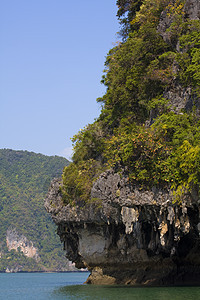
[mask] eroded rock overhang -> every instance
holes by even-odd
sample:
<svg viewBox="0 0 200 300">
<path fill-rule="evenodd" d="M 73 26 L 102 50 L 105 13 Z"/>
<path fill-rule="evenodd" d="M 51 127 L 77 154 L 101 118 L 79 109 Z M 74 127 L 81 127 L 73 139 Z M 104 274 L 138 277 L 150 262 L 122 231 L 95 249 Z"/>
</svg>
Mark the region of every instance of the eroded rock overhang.
<svg viewBox="0 0 200 300">
<path fill-rule="evenodd" d="M 86 267 L 92 272 L 87 283 L 106 284 L 116 283 L 129 284 L 191 284 L 198 284 L 200 277 L 199 242 L 200 226 L 198 196 L 189 194 L 185 196 L 181 205 L 175 204 L 171 192 L 154 189 L 150 191 L 144 191 L 130 185 L 127 177 L 110 170 L 100 176 L 93 186 L 91 194 L 91 199 L 87 204 L 72 206 L 63 204 L 60 189 L 61 182 L 57 180 L 53 181 L 45 202 L 45 207 L 51 214 L 53 219 L 58 226 L 58 233 L 63 243 L 67 258 L 75 262 L 78 268 Z"/>
</svg>

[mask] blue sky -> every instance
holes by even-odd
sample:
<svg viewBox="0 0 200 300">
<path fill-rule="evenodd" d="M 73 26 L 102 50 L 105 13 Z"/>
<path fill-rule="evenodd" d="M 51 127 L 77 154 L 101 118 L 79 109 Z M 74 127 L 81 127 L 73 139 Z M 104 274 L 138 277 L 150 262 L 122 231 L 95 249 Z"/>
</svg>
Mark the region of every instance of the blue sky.
<svg viewBox="0 0 200 300">
<path fill-rule="evenodd" d="M 0 148 L 8 148 L 16 150 L 26 150 L 49 155 L 59 155 L 69 158 L 71 151 L 71 142 L 70 138 L 82 128 L 93 121 L 100 114 L 100 105 L 96 103 L 96 99 L 104 94 L 105 88 L 100 82 L 103 72 L 106 55 L 118 38 L 116 34 L 119 29 L 118 21 L 116 16 L 117 8 L 114 0 L 79 0 L 75 1 L 61 0 L 8 0 L 0 2 L 0 41 L 1 45 L 0 56 L 0 97 L 1 101 L 0 128 L 1 135 L 0 142 Z"/>
</svg>

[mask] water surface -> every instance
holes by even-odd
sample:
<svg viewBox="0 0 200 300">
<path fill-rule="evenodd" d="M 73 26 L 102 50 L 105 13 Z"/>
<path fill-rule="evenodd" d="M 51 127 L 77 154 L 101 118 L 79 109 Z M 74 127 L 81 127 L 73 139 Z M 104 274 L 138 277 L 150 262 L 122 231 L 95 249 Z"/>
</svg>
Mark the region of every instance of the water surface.
<svg viewBox="0 0 200 300">
<path fill-rule="evenodd" d="M 200 300 L 200 287 L 148 287 L 114 286 L 101 286 L 83 285 L 89 273 L 84 272 L 68 273 L 9 273 L 11 274 L 0 273 L 0 299 L 5 299 L 26 300 L 30 299 L 39 300 L 63 300 L 76 300 L 85 300 L 89 299 L 100 300 L 114 299 L 121 300 L 119 299 L 150 300 Z"/>
</svg>

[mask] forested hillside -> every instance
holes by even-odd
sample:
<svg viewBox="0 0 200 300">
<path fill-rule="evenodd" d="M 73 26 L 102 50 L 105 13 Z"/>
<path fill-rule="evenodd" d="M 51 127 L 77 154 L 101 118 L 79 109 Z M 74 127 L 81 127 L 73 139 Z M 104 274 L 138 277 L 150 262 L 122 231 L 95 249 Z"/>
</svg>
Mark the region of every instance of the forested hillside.
<svg viewBox="0 0 200 300">
<path fill-rule="evenodd" d="M 56 233 L 56 229 L 50 217 L 44 209 L 44 198 L 48 190 L 49 185 L 52 178 L 61 176 L 63 168 L 69 163 L 65 158 L 56 156 L 47 156 L 26 151 L 15 151 L 7 149 L 0 149 L 0 255 L 0 271 L 11 270 L 23 271 L 54 270 L 66 270 L 68 267 L 68 263 L 65 257 L 58 237 Z M 18 241 L 16 252 L 13 245 Z M 8 251 L 8 246 L 14 249 Z M 31 252 L 28 258 L 26 253 Z M 37 254 L 31 254 L 37 250 Z"/>
<path fill-rule="evenodd" d="M 65 203 L 87 202 L 90 198 L 91 187 L 101 172 L 113 168 L 117 173 L 126 172 L 132 186 L 138 185 L 140 189 L 149 190 L 153 187 L 173 190 L 175 201 L 180 202 L 185 193 L 190 193 L 200 188 L 200 124 L 199 120 L 200 104 L 200 36 L 199 1 L 171 0 L 117 0 L 118 16 L 121 26 L 121 40 L 109 52 L 106 59 L 102 82 L 107 88 L 105 95 L 97 100 L 102 106 L 101 114 L 95 122 L 87 126 L 73 137 L 74 147 L 73 163 L 64 169 L 63 180 L 63 199 Z"/>
</svg>

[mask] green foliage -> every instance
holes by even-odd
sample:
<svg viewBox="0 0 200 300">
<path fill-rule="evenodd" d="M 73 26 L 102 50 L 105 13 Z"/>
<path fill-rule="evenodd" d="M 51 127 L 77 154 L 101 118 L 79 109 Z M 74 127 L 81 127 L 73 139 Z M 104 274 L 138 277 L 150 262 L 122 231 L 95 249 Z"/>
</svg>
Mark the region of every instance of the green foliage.
<svg viewBox="0 0 200 300">
<path fill-rule="evenodd" d="M 72 162 L 68 167 L 65 167 L 63 174 L 63 186 L 62 190 L 63 198 L 64 203 L 73 205 L 78 204 L 84 206 L 86 202 L 90 199 L 90 193 L 92 185 L 94 181 L 102 171 L 102 166 L 100 162 L 93 159 L 88 159 L 77 164 Z"/>
<path fill-rule="evenodd" d="M 105 145 L 102 128 L 100 122 L 96 122 L 91 125 L 89 124 L 85 129 L 81 130 L 74 136 L 72 140 L 74 144 L 74 149 L 73 162 L 69 166 L 65 167 L 63 174 L 63 185 L 62 189 L 63 199 L 64 203 L 74 205 L 79 202 L 79 204 L 84 206 L 88 199 L 89 201 L 92 184 L 97 177 L 103 170 L 103 162 L 104 158 L 102 155 Z"/>
<path fill-rule="evenodd" d="M 178 62 L 179 62 L 181 67 L 180 76 L 181 79 L 185 85 L 191 85 L 196 93 L 197 91 L 198 96 L 200 96 L 200 22 L 196 20 L 191 20 L 193 21 L 187 22 L 187 23 L 184 30 L 184 34 L 180 37 L 180 45 L 182 52 L 183 50 L 183 55 L 179 54 L 178 58 Z"/>
<path fill-rule="evenodd" d="M 64 265 L 66 260 L 62 252 L 61 244 L 55 230 L 56 230 L 51 218 L 44 208 L 44 198 L 49 186 L 51 180 L 55 177 L 60 177 L 63 169 L 69 162 L 64 158 L 56 156 L 49 157 L 44 155 L 26 151 L 15 151 L 7 149 L 0 149 L 0 239 L 1 243 L 0 248 L 0 253 L 4 248 L 5 263 L 7 255 L 9 258 L 9 253 L 6 247 L 6 232 L 9 227 L 15 228 L 19 234 L 27 237 L 27 239 L 32 241 L 34 246 L 38 248 L 41 257 L 40 266 L 33 260 L 26 258 L 28 257 L 21 258 L 23 262 L 23 270 L 36 270 L 47 269 L 52 270 L 57 268 L 57 263 L 51 259 L 54 252 L 63 257 L 62 262 Z M 1 259 L 0 272 L 5 265 Z M 19 254 L 16 258 L 20 265 L 20 257 Z"/>
<path fill-rule="evenodd" d="M 74 145 L 74 151 L 73 160 L 75 163 L 82 160 L 84 161 L 88 159 L 92 159 L 101 160 L 101 154 L 103 150 L 104 146 L 103 133 L 99 122 L 95 122 L 93 125 L 89 124 L 85 129 L 81 130 L 73 137 L 72 141 Z"/>
<path fill-rule="evenodd" d="M 85 202 L 90 201 L 90 192 L 92 184 L 102 170 L 113 168 L 126 170 L 131 183 L 146 188 L 154 186 L 173 189 L 176 198 L 179 202 L 185 192 L 191 192 L 193 188 L 200 186 L 199 165 L 200 122 L 196 109 L 199 105 L 200 89 L 200 20 L 189 20 L 184 8 L 185 0 L 144 0 L 138 1 L 117 0 L 118 16 L 121 26 L 122 41 L 109 51 L 106 59 L 104 74 L 101 81 L 107 89 L 103 97 L 97 99 L 102 105 L 101 114 L 94 124 L 90 125 L 76 135 L 74 139 L 74 149 L 73 164 L 65 170 L 63 175 L 64 187 L 64 192 L 68 202 L 75 204 L 80 198 Z M 177 86 L 191 90 L 192 111 L 188 112 L 183 110 L 178 113 L 173 112 L 169 105 L 168 100 L 164 97 L 168 91 L 173 92 Z M 167 18 L 168 28 L 165 33 L 165 41 L 157 30 L 162 11 Z M 115 196 L 119 198 L 119 193 Z"/>
<path fill-rule="evenodd" d="M 163 114 L 158 118 L 152 126 L 156 131 L 157 135 L 158 135 L 169 145 L 174 147 L 174 148 L 181 145 L 185 139 L 195 144 L 197 141 L 197 136 L 199 129 L 199 122 L 196 121 L 196 117 L 192 114 L 190 114 L 182 113 L 177 115 L 177 114 L 173 112 L 168 112 L 170 113 Z"/>
<path fill-rule="evenodd" d="M 200 69 L 199 65 L 200 61 L 200 24 L 199 20 L 189 20 L 185 21 L 177 12 L 177 18 L 175 18 L 168 30 L 170 38 L 172 44 L 178 44 L 180 51 L 175 53 L 175 59 L 176 63 L 179 67 L 179 71 L 175 75 L 180 81 L 180 82 L 186 86 L 192 86 L 194 94 L 196 93 L 200 96 Z"/>
<path fill-rule="evenodd" d="M 120 34 L 124 41 L 128 36 L 128 34 L 132 31 L 132 27 L 131 22 L 135 16 L 136 12 L 139 10 L 141 5 L 143 1 L 141 0 L 117 0 L 118 11 L 117 14 L 121 27 Z"/>
<path fill-rule="evenodd" d="M 35 260 L 33 258 L 29 258 L 25 256 L 22 252 L 18 252 L 14 250 L 10 250 L 12 251 L 4 253 L 1 255 L 0 264 L 0 272 L 5 272 L 6 270 L 7 269 L 12 270 L 15 272 L 19 270 L 25 272 L 29 272 L 37 270 L 37 271 L 41 271 L 43 270 L 41 266 L 37 264 Z"/>
<path fill-rule="evenodd" d="M 200 146 L 192 146 L 186 139 L 179 148 L 175 150 L 173 154 L 168 161 L 170 168 L 171 181 L 174 181 L 171 187 L 174 191 L 175 200 L 180 202 L 185 193 L 191 191 L 195 188 L 200 188 Z"/>
<path fill-rule="evenodd" d="M 198 146 L 192 146 L 186 139 L 181 146 L 177 149 L 174 161 L 173 162 L 174 166 L 172 168 L 178 172 L 178 181 L 183 184 L 187 181 L 188 186 L 191 184 L 200 186 L 200 147 Z"/>
<path fill-rule="evenodd" d="M 112 133 L 114 128 L 119 127 L 122 119 L 129 116 L 131 122 L 143 123 L 149 116 L 149 107 L 150 100 L 162 95 L 165 87 L 169 80 L 171 70 L 167 63 L 171 59 L 169 54 L 168 59 L 161 56 L 165 51 L 169 50 L 169 46 L 165 43 L 154 27 L 151 25 L 144 24 L 137 33 L 130 34 L 126 42 L 110 51 L 106 61 L 106 74 L 103 78 L 103 82 L 107 87 L 107 92 L 102 98 L 98 98 L 98 101 L 104 104 L 100 117 L 102 121 L 104 129 Z M 155 64 L 158 71 L 156 77 L 155 68 Z M 167 70 L 163 69 L 167 64 Z"/>
<path fill-rule="evenodd" d="M 166 160 L 171 152 L 171 148 L 166 145 L 162 141 L 155 133 L 151 128 L 148 129 L 144 127 L 138 127 L 137 129 L 131 132 L 127 132 L 123 130 L 119 133 L 119 132 L 108 141 L 105 155 L 108 160 L 109 167 L 113 167 L 117 164 L 128 169 L 129 174 L 129 178 L 132 183 L 136 183 L 142 186 L 151 187 L 152 185 L 156 185 L 161 184 L 165 186 L 168 179 L 166 175 L 166 168 L 163 164 L 163 161 Z"/>
<path fill-rule="evenodd" d="M 147 188 L 157 185 L 164 187 L 168 187 L 170 182 L 171 188 L 178 191 L 187 189 L 190 192 L 194 186 L 200 186 L 200 167 L 199 163 L 200 123 L 196 121 L 196 117 L 192 114 L 183 113 L 178 115 L 173 112 L 169 112 L 161 115 L 149 129 L 143 126 L 133 127 L 131 131 L 126 127 L 120 129 L 106 142 L 105 155 L 109 167 L 113 167 L 117 165 L 127 169 L 129 174 L 129 178 L 132 183 L 136 183 Z"/>
<path fill-rule="evenodd" d="M 159 21 L 160 15 L 163 10 L 170 2 L 169 0 L 143 0 L 139 10 L 136 12 L 135 17 L 130 21 L 131 25 L 138 23 L 139 26 L 143 26 L 145 24 L 157 26 Z M 135 29 L 135 27 L 131 28 L 134 29 Z"/>
<path fill-rule="evenodd" d="M 200 138 L 199 131 L 200 133 L 200 123 L 193 114 L 188 114 L 184 113 L 177 115 L 171 111 L 170 113 L 162 115 L 161 117 L 156 120 L 152 127 L 155 129 L 158 135 L 166 144 L 170 146 L 172 150 L 170 155 L 166 161 L 167 171 L 168 169 L 167 178 L 170 183 L 171 181 L 171 188 L 173 189 L 176 196 L 181 199 L 182 194 L 187 191 L 190 191 L 196 186 L 200 187 L 200 166 L 199 162 L 200 156 L 199 148 Z"/>
</svg>

